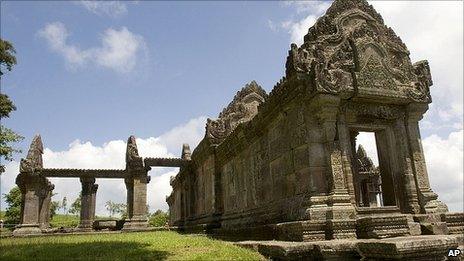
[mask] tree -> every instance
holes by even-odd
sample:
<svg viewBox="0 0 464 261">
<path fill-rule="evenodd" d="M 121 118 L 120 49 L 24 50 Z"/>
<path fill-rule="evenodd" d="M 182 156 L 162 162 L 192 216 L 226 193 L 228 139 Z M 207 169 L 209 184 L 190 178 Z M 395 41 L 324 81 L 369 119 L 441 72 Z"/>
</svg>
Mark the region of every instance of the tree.
<svg viewBox="0 0 464 261">
<path fill-rule="evenodd" d="M 8 206 L 5 213 L 5 224 L 18 224 L 20 223 L 21 203 L 22 199 L 22 195 L 20 190 L 18 186 L 14 186 L 9 192 L 10 193 L 4 194 L 4 197 L 5 201 L 8 205 Z"/>
<path fill-rule="evenodd" d="M 61 208 L 63 209 L 63 213 L 66 214 L 67 214 L 67 200 L 66 196 L 64 197 L 63 198 L 61 204 Z"/>
<path fill-rule="evenodd" d="M 53 217 L 56 213 L 60 206 L 60 202 L 58 201 L 52 201 L 50 205 L 50 219 L 54 218 Z"/>
<path fill-rule="evenodd" d="M 110 217 L 112 217 L 114 214 L 116 210 L 115 205 L 115 203 L 110 200 L 106 202 L 105 205 L 106 208 L 109 212 Z"/>
<path fill-rule="evenodd" d="M 82 194 L 80 193 L 78 197 L 71 205 L 69 210 L 69 214 L 70 213 L 74 215 L 78 215 L 80 213 L 81 207 L 81 198 Z"/>
<path fill-rule="evenodd" d="M 2 158 L 7 161 L 11 161 L 12 159 L 13 153 L 17 153 L 21 152 L 21 151 L 12 147 L 9 143 L 17 142 L 23 139 L 23 137 L 19 135 L 12 130 L 1 125 L 0 126 L 0 162 Z M 3 75 L 5 70 L 11 71 L 16 62 L 15 54 L 15 50 L 13 46 L 10 42 L 0 39 L 0 79 Z M 8 118 L 12 111 L 16 110 L 14 103 L 10 100 L 8 96 L 4 94 L 0 92 L 0 118 Z M 0 174 L 5 171 L 5 166 L 0 163 Z"/>
<path fill-rule="evenodd" d="M 120 216 L 124 218 L 127 214 L 127 208 L 126 204 L 120 203 L 115 203 L 110 200 L 105 203 L 106 208 L 109 212 L 111 217 L 115 214 L 119 214 Z"/>
</svg>

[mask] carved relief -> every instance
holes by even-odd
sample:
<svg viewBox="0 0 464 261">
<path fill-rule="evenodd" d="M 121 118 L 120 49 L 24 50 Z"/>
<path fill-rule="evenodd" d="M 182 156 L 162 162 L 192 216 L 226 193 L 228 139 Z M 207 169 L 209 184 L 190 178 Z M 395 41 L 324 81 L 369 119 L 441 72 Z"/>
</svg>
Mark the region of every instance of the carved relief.
<svg viewBox="0 0 464 261">
<path fill-rule="evenodd" d="M 39 170 L 43 169 L 43 159 L 42 161 L 43 147 L 42 141 L 40 135 L 36 135 L 33 139 L 30 146 L 26 159 L 21 159 L 20 166 L 20 172 L 26 172 L 31 173 L 37 170 Z"/>
<path fill-rule="evenodd" d="M 142 157 L 139 156 L 135 136 L 130 136 L 128 139 L 127 143 L 126 154 L 126 168 L 128 169 L 132 169 L 143 168 L 143 164 Z"/>
<path fill-rule="evenodd" d="M 430 102 L 429 87 L 432 83 L 429 76 L 430 72 L 426 62 L 421 62 L 413 66 L 409 57 L 409 52 L 404 44 L 391 28 L 385 26 L 382 17 L 365 1 L 349 1 L 336 1 L 308 32 L 301 47 L 292 44 L 288 56 L 286 66 L 286 77 L 290 78 L 300 73 L 312 75 L 315 91 L 325 93 L 336 93 L 359 90 L 368 90 L 368 95 L 385 95 L 408 98 L 415 101 L 424 102 Z"/>
<path fill-rule="evenodd" d="M 206 129 L 206 137 L 210 138 L 211 142 L 216 144 L 221 143 L 223 139 L 227 137 L 239 124 L 250 121 L 258 112 L 258 106 L 265 101 L 267 94 L 255 81 L 248 84 L 240 91 L 236 94 L 232 102 L 219 114 L 219 118 L 214 120 L 210 119 L 207 120 Z"/>
</svg>

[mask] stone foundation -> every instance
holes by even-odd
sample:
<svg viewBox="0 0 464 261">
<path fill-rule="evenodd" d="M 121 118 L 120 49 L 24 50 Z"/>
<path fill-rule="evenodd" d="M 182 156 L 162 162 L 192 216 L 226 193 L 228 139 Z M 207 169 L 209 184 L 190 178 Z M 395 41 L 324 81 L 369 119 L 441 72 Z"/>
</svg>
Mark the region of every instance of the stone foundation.
<svg viewBox="0 0 464 261">
<path fill-rule="evenodd" d="M 235 243 L 236 245 L 256 250 L 266 257 L 272 260 L 445 260 L 449 249 L 456 249 L 458 245 L 463 244 L 463 236 L 439 235 L 423 236 L 412 237 L 412 236 L 383 239 L 351 239 L 309 242 L 262 241 L 244 241 Z"/>
</svg>

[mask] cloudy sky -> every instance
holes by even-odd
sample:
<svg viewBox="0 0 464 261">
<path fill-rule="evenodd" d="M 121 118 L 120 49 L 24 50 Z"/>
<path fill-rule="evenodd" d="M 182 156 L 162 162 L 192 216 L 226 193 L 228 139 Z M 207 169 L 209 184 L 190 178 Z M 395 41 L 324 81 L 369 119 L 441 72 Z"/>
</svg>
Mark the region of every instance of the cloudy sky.
<svg viewBox="0 0 464 261">
<path fill-rule="evenodd" d="M 19 109 L 1 123 L 22 134 L 26 139 L 18 145 L 24 151 L 13 162 L 7 163 L 7 171 L 1 177 L 1 194 L 11 190 L 18 171 L 19 159 L 24 156 L 34 134 L 40 133 L 46 148 L 44 155 L 44 167 L 105 168 L 124 168 L 125 141 L 129 135 L 136 135 L 141 156 L 179 156 L 182 142 L 188 142 L 193 148 L 204 135 L 204 125 L 207 117 L 216 117 L 218 113 L 232 98 L 236 91 L 249 81 L 255 80 L 269 92 L 274 84 L 283 76 L 286 56 L 291 42 L 301 44 L 308 29 L 329 6 L 331 2 L 144 2 L 34 1 L 1 1 L 1 37 L 12 42 L 17 50 L 18 65 L 1 79 L 2 91 L 10 96 Z M 371 1 L 374 6 L 408 46 L 413 61 L 429 59 L 434 81 L 432 89 L 433 104 L 421 123 L 422 138 L 432 188 L 453 211 L 463 211 L 463 27 L 463 2 L 401 1 Z M 151 210 L 166 209 L 165 196 L 170 193 L 169 176 L 176 174 L 176 168 L 159 168 L 151 171 L 152 180 L 148 189 L 148 201 Z M 107 201 L 125 202 L 125 192 L 123 180 L 98 180 L 97 214 L 107 214 L 103 204 Z M 56 195 L 54 201 L 66 196 L 72 202 L 79 193 L 80 185 L 76 179 L 53 179 Z M 368 154 L 375 155 L 375 148 L 367 135 L 358 140 L 366 147 Z M 6 208 L 2 197 L 1 208 Z"/>
</svg>

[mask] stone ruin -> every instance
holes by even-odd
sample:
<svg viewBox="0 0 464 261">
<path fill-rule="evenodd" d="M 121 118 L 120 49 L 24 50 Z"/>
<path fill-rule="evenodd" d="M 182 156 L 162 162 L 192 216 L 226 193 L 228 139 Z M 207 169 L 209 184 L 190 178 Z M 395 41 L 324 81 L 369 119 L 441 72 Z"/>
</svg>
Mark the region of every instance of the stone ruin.
<svg viewBox="0 0 464 261">
<path fill-rule="evenodd" d="M 205 232 L 225 239 L 274 239 L 294 242 L 289 244 L 266 241 L 242 243 L 274 258 L 320 257 L 327 254 L 344 259 L 348 257 L 383 258 L 441 258 L 448 249 L 462 245 L 462 235 L 464 231 L 464 213 L 449 213 L 447 207 L 430 188 L 418 124 L 431 103 L 430 88 L 433 84 L 428 61 L 411 62 L 408 49 L 392 29 L 386 26 L 381 16 L 364 0 L 335 0 L 330 8 L 309 30 L 301 46 L 291 45 L 287 58 L 285 75 L 268 94 L 254 81 L 246 85 L 216 119 L 208 119 L 205 136 L 193 152 L 185 144 L 180 159 L 142 158 L 138 155 L 134 137 L 129 138 L 126 156 L 126 170 L 112 170 L 45 169 L 42 165 L 42 144 L 39 137 L 35 138 L 26 159 L 22 161 L 17 183 L 23 194 L 22 224 L 15 230 L 15 234 L 39 233 L 48 227 L 48 214 L 52 185 L 46 177 L 79 177 L 82 183 L 81 229 L 89 229 L 95 214 L 96 178 L 122 178 L 126 182 L 129 215 L 123 229 L 138 229 L 146 227 L 146 185 L 150 180 L 147 173 L 151 166 L 178 166 L 180 171 L 170 182 L 173 190 L 166 200 L 169 205 L 170 225 L 186 232 Z M 374 166 L 362 147 L 357 147 L 356 138 L 359 132 L 372 132 L 375 136 L 380 166 Z"/>
<path fill-rule="evenodd" d="M 135 136 L 130 136 L 127 142 L 126 157 L 126 169 L 62 169 L 44 168 L 42 159 L 43 147 L 40 135 L 36 135 L 33 140 L 26 158 L 21 160 L 20 167 L 20 173 L 15 180 L 20 189 L 22 194 L 21 222 L 13 232 L 15 236 L 48 233 L 50 229 L 49 219 L 50 215 L 50 204 L 54 185 L 47 179 L 51 177 L 68 178 L 79 178 L 82 185 L 81 200 L 80 223 L 76 231 L 93 231 L 95 218 L 96 195 L 99 186 L 95 183 L 97 178 L 124 179 L 127 191 L 127 218 L 124 222 L 122 230 L 143 230 L 148 227 L 147 210 L 147 185 L 151 179 L 147 172 L 154 166 L 179 167 L 185 165 L 188 160 L 184 158 L 143 158 L 139 156 Z M 185 144 L 183 154 L 190 149 Z"/>
<path fill-rule="evenodd" d="M 250 239 L 316 242 L 339 239 L 361 242 L 365 239 L 380 239 L 416 236 L 412 239 L 381 242 L 396 244 L 391 257 L 434 256 L 440 247 L 442 256 L 451 245 L 436 237 L 424 243 L 423 235 L 463 234 L 464 213 L 450 213 L 447 207 L 430 188 L 418 124 L 431 103 L 430 88 L 433 84 L 428 61 L 411 62 L 408 49 L 392 29 L 386 26 L 381 16 L 365 0 L 335 0 L 329 9 L 309 30 L 301 47 L 292 44 L 287 57 L 285 75 L 268 94 L 254 81 L 244 87 L 216 119 L 208 119 L 204 138 L 191 154 L 191 161 L 171 179 L 172 193 L 167 199 L 170 209 L 170 224 L 186 232 L 201 231 L 227 239 Z M 379 168 L 375 168 L 361 146 L 356 152 L 356 138 L 360 131 L 374 133 L 378 152 Z M 291 248 L 277 243 L 248 243 L 256 249 L 267 249 L 271 257 L 286 258 Z M 376 242 L 366 246 L 351 242 L 350 254 L 368 251 L 375 258 Z M 388 251 L 377 251 L 377 257 L 386 257 Z M 417 243 L 406 245 L 409 240 Z"/>
</svg>

